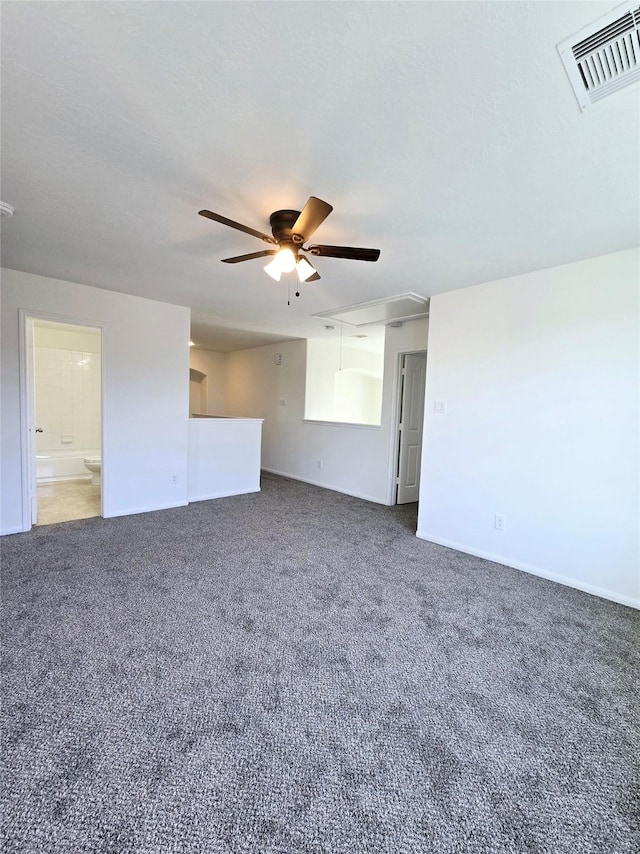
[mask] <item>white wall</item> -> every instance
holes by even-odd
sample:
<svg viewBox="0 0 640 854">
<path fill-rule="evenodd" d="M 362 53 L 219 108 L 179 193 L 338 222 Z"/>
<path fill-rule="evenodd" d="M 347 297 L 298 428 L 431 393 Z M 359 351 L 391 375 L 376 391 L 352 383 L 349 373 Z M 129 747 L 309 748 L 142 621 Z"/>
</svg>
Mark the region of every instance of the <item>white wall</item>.
<svg viewBox="0 0 640 854">
<path fill-rule="evenodd" d="M 260 491 L 261 451 L 261 435 L 262 423 L 259 419 L 195 418 L 189 422 L 189 468 L 188 493 L 190 502 L 205 500 Z"/>
<path fill-rule="evenodd" d="M 188 420 L 189 309 L 44 277 L 7 270 L 2 270 L 2 357 L 1 380 L 2 424 L 2 533 L 28 529 L 28 521 L 23 518 L 20 386 L 19 308 L 57 320 L 102 325 L 104 349 L 103 376 L 104 400 L 103 435 L 103 508 L 105 517 L 185 504 L 187 500 Z"/>
<path fill-rule="evenodd" d="M 202 381 L 206 406 L 197 414 L 205 414 L 221 416 L 226 414 L 225 409 L 226 363 L 227 354 L 194 347 L 190 349 L 190 368 L 195 370 L 206 376 Z"/>
<path fill-rule="evenodd" d="M 443 294 L 432 298 L 418 536 L 519 568 L 628 604 L 640 605 L 639 406 L 639 320 L 640 256 L 636 249 Z M 507 528 L 501 532 L 494 527 L 494 514 L 505 514 Z M 447 413 L 434 414 L 434 400 L 447 401 Z"/>
<path fill-rule="evenodd" d="M 380 503 L 391 503 L 391 489 L 397 371 L 400 352 L 426 349 L 428 328 L 427 320 L 407 322 L 401 328 L 387 328 L 385 351 L 385 377 L 381 426 L 375 427 L 316 423 L 304 420 L 306 341 L 293 341 L 227 354 L 227 415 L 264 418 L 262 454 L 262 467 L 268 470 Z M 282 353 L 282 365 L 275 365 L 275 353 Z M 319 459 L 323 468 L 316 467 Z"/>
</svg>

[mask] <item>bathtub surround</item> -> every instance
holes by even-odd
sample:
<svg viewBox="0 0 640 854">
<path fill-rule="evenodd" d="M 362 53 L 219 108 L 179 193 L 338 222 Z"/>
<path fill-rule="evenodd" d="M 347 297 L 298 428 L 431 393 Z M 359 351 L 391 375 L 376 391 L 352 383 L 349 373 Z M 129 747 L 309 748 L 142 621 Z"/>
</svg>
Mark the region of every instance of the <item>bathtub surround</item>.
<svg viewBox="0 0 640 854">
<path fill-rule="evenodd" d="M 35 319 L 33 323 L 33 376 L 34 384 L 35 422 L 40 432 L 36 432 L 36 482 L 40 484 L 90 477 L 94 487 L 101 481 L 89 473 L 84 462 L 85 458 L 99 458 L 101 453 L 101 413 L 102 381 L 101 358 L 102 342 L 100 328 L 76 326 Z M 45 491 L 38 489 L 38 522 L 59 519 L 85 518 L 90 515 L 82 506 L 78 507 L 78 516 L 73 516 L 73 506 L 77 503 L 61 489 L 55 492 L 64 502 L 59 508 L 53 509 L 53 493 L 48 490 L 45 509 L 40 501 Z"/>
<path fill-rule="evenodd" d="M 540 852 L 594 854 L 638 851 L 637 802 L 633 800 L 640 750 L 636 693 L 640 614 L 623 606 L 415 538 L 416 505 L 388 508 L 294 481 L 264 476 L 262 492 L 127 518 L 78 521 L 7 538 L 3 541 L 5 684 L 5 782 L 0 799 L 7 853 L 122 851 L 143 854 L 244 851 L 292 854 L 391 852 Z"/>
<path fill-rule="evenodd" d="M 78 451 L 76 456 L 81 458 L 90 454 L 98 454 L 101 446 L 101 332 L 99 328 L 73 327 L 66 324 L 55 324 L 48 321 L 34 320 L 34 366 L 36 424 L 43 432 L 36 435 L 37 455 L 47 456 L 52 453 Z"/>
</svg>

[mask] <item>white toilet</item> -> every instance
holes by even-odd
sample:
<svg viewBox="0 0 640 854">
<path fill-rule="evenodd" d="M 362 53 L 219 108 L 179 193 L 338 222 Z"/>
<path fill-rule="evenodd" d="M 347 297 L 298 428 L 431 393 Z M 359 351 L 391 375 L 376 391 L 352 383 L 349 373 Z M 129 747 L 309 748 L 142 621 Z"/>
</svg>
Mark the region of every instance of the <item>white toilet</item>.
<svg viewBox="0 0 640 854">
<path fill-rule="evenodd" d="M 84 466 L 92 473 L 91 480 L 92 485 L 99 486 L 101 485 L 101 457 L 99 456 L 83 458 Z"/>
</svg>

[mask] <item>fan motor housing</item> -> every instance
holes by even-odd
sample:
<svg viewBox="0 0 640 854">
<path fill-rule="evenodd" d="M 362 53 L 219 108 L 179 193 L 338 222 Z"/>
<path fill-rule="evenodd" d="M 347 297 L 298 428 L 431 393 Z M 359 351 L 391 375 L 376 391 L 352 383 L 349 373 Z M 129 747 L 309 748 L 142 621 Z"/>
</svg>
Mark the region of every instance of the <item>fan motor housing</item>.
<svg viewBox="0 0 640 854">
<path fill-rule="evenodd" d="M 280 210 L 272 213 L 270 217 L 270 224 L 273 236 L 278 243 L 283 242 L 294 242 L 291 233 L 291 229 L 300 215 L 300 211 L 292 210 Z"/>
</svg>

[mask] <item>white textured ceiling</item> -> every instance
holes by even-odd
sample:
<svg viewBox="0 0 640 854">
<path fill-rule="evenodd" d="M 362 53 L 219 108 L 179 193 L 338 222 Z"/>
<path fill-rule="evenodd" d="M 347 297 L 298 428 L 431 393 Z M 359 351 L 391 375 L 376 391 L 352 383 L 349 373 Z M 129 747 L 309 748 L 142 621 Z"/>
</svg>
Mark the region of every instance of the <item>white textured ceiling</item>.
<svg viewBox="0 0 640 854">
<path fill-rule="evenodd" d="M 428 297 L 440 292 L 638 245 L 640 109 L 636 86 L 581 114 L 555 48 L 558 42 L 617 5 L 609 2 L 391 2 L 2 3 L 2 200 L 16 206 L 16 216 L 3 222 L 3 266 L 193 307 L 205 343 L 207 326 L 253 331 L 276 337 L 317 335 L 323 326 L 314 313 L 409 291 Z M 300 208 L 312 193 L 335 207 L 311 242 L 380 248 L 379 263 L 317 258 L 321 282 L 306 284 L 287 307 L 286 283 L 274 284 L 257 260 L 234 266 L 220 264 L 221 258 L 265 248 L 260 241 L 196 215 L 204 207 L 267 232 L 269 213 L 280 208 Z M 222 349 L 233 346 L 228 331 Z"/>
</svg>

